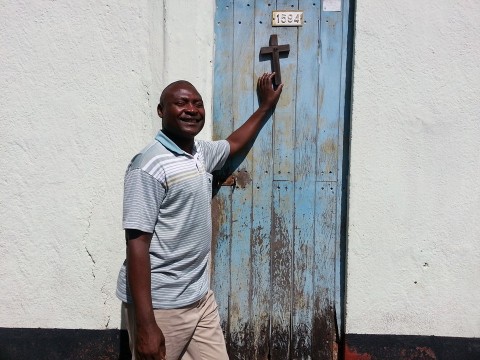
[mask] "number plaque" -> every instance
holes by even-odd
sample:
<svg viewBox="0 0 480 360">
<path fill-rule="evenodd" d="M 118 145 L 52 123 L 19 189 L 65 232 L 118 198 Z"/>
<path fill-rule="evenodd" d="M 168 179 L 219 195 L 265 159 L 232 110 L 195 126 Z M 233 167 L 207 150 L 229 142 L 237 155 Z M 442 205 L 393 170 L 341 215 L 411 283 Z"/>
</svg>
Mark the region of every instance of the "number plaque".
<svg viewBox="0 0 480 360">
<path fill-rule="evenodd" d="M 272 26 L 276 27 L 283 26 L 303 26 L 303 11 L 294 11 L 281 10 L 277 11 L 272 11 Z"/>
</svg>

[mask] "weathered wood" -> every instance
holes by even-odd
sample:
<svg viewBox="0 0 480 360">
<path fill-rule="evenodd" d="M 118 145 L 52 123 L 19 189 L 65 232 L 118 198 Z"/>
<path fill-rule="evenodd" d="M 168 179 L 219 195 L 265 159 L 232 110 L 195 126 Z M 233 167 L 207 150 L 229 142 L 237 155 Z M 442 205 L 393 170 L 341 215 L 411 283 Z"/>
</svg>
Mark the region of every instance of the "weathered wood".
<svg viewBox="0 0 480 360">
<path fill-rule="evenodd" d="M 280 27 L 274 30 L 283 43 L 290 44 L 292 52 L 288 57 L 282 59 L 283 87 L 282 95 L 275 111 L 273 139 L 273 165 L 274 175 L 272 212 L 273 210 L 271 247 L 272 285 L 271 331 L 271 350 L 270 354 L 272 359 L 289 359 L 292 351 L 292 331 L 293 271 L 294 217 L 294 201 L 295 197 L 294 188 L 295 160 L 295 105 L 297 92 L 296 81 L 297 64 L 296 53 L 298 42 L 298 29 Z M 298 1 L 276 0 L 276 10 L 291 8 L 298 9 Z"/>
<path fill-rule="evenodd" d="M 251 253 L 252 219 L 251 213 L 252 199 L 252 185 L 251 181 L 252 165 L 252 155 L 250 152 L 236 170 L 237 183 L 232 198 L 232 228 L 231 251 L 231 268 L 230 272 L 231 280 L 229 319 L 230 324 L 229 341 L 230 359 L 251 359 L 251 324 L 250 320 L 251 298 Z M 246 2 L 235 1 L 233 5 L 234 9 L 233 15 L 234 44 L 242 44 L 242 46 L 235 46 L 233 50 L 233 72 L 230 76 L 236 74 L 232 86 L 235 99 L 233 103 L 233 122 L 234 128 L 239 128 L 253 112 L 253 101 L 256 91 L 253 71 L 254 67 L 254 23 L 254 7 Z"/>
<path fill-rule="evenodd" d="M 251 248 L 252 254 L 252 303 L 251 316 L 253 340 L 251 345 L 253 350 L 252 359 L 265 360 L 269 359 L 270 347 L 271 282 L 270 276 L 271 272 L 270 259 L 271 254 L 272 204 L 273 168 L 272 140 L 274 117 L 273 116 L 266 122 L 253 147 L 253 171 L 252 175 L 253 187 L 252 222 L 253 231 Z M 265 35 L 269 30 L 269 20 L 271 16 L 271 9 L 266 2 L 257 2 L 255 8 L 255 49 L 259 46 Z M 255 61 L 255 77 L 270 71 L 268 62 Z M 258 105 L 258 99 L 255 97 L 255 105 Z"/>
<path fill-rule="evenodd" d="M 314 306 L 313 297 L 314 297 L 313 274 L 315 250 L 315 231 L 314 227 L 315 207 L 316 140 L 317 128 L 318 83 L 311 78 L 318 78 L 319 67 L 318 62 L 318 47 L 319 35 L 317 31 L 313 31 L 307 26 L 299 29 L 297 54 L 299 66 L 297 70 L 297 85 L 295 135 L 295 227 L 294 239 L 293 298 L 292 337 L 292 359 L 298 360 L 311 359 L 312 335 L 312 322 Z M 304 11 L 304 21 L 308 24 L 318 23 L 321 8 L 309 1 L 301 0 L 298 7 Z"/>
<path fill-rule="evenodd" d="M 315 238 L 314 281 L 315 294 L 314 299 L 313 330 L 312 335 L 312 359 L 335 359 L 336 345 L 335 313 L 334 304 L 335 254 L 336 247 L 335 244 L 337 231 L 336 216 L 336 182 L 316 182 Z"/>
<path fill-rule="evenodd" d="M 293 182 L 287 181 L 274 181 L 273 186 L 273 209 L 271 249 L 272 282 L 271 333 L 271 349 L 270 354 L 272 359 L 288 359 L 291 351 L 291 323 L 292 309 L 291 305 L 292 295 L 292 263 L 293 229 L 294 225 L 293 220 Z"/>
<path fill-rule="evenodd" d="M 284 180 L 293 181 L 294 177 L 295 137 L 295 113 L 296 109 L 294 105 L 296 100 L 297 92 L 296 79 L 297 65 L 296 52 L 298 41 L 297 36 L 298 28 L 286 28 L 280 27 L 275 29 L 278 36 L 282 41 L 291 45 L 292 52 L 289 57 L 282 59 L 282 66 L 284 87 L 279 102 L 275 111 L 274 132 L 273 142 L 274 142 L 273 162 L 274 166 L 274 180 Z M 276 6 L 276 10 L 289 9 L 293 6 L 292 10 L 298 8 L 298 1 L 278 0 Z"/>
<path fill-rule="evenodd" d="M 232 205 L 231 200 L 232 188 L 221 188 L 212 201 L 212 282 L 211 286 L 215 293 L 223 331 L 228 335 L 228 314 L 230 287 L 230 250 Z M 223 2 L 217 8 L 215 19 L 217 42 L 223 46 L 216 48 L 214 68 L 213 114 L 222 119 L 232 119 L 233 96 L 233 79 L 231 75 L 233 71 L 233 0 Z M 213 126 L 213 139 L 224 139 L 233 131 L 233 121 L 224 121 L 221 126 Z"/>
<path fill-rule="evenodd" d="M 340 105 L 340 87 L 342 63 L 342 35 L 343 33 L 342 12 L 323 12 L 320 21 L 320 54 L 319 93 L 320 103 L 319 101 L 318 132 L 319 135 L 317 153 L 317 180 L 324 181 L 337 181 L 338 169 L 338 153 L 339 131 Z"/>
<path fill-rule="evenodd" d="M 341 301 L 338 288 L 341 284 L 340 233 L 342 199 L 343 133 L 344 96 L 348 89 L 346 83 L 346 38 L 348 1 L 344 2 L 344 12 L 322 12 L 320 2 L 278 0 L 274 2 L 260 1 L 217 1 L 214 107 L 214 137 L 223 139 L 235 128 L 239 127 L 258 105 L 255 89 L 257 77 L 269 70 L 270 62 L 262 61 L 267 53 L 260 51 L 265 39 L 272 34 L 271 15 L 272 10 L 304 10 L 304 24 L 300 27 L 276 27 L 277 43 L 273 38 L 270 45 L 289 44 L 289 57 L 278 56 L 285 86 L 276 110 L 259 135 L 251 151 L 230 164 L 237 167 L 235 188 L 222 186 L 213 201 L 214 231 L 213 254 L 214 260 L 212 285 L 216 293 L 222 324 L 227 331 L 226 338 L 230 359 L 336 359 L 337 351 L 335 315 Z"/>
</svg>

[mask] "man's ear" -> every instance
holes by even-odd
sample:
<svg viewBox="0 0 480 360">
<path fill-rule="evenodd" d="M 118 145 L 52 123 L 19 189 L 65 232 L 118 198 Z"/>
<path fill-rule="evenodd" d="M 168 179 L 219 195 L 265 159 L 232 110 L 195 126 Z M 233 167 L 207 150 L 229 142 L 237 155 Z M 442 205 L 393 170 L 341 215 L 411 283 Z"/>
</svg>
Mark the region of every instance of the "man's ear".
<svg viewBox="0 0 480 360">
<path fill-rule="evenodd" d="M 157 106 L 157 113 L 160 118 L 163 118 L 163 114 L 162 105 L 159 103 Z"/>
</svg>

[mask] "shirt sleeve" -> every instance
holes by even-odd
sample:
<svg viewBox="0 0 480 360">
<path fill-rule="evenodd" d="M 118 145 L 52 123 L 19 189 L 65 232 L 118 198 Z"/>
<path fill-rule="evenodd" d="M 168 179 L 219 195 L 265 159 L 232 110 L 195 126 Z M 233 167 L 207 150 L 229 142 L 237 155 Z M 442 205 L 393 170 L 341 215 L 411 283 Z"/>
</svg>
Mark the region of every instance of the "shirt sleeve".
<svg viewBox="0 0 480 360">
<path fill-rule="evenodd" d="M 123 229 L 134 229 L 149 233 L 153 233 L 158 217 L 160 207 L 165 195 L 165 189 L 161 182 L 146 172 L 141 169 L 134 169 L 127 172 L 124 184 L 123 217 Z"/>
<path fill-rule="evenodd" d="M 225 163 L 229 155 L 230 151 L 230 146 L 227 140 L 221 140 L 217 141 L 202 141 L 201 145 L 202 147 L 202 151 L 205 164 L 206 171 L 210 173 L 221 168 Z"/>
</svg>

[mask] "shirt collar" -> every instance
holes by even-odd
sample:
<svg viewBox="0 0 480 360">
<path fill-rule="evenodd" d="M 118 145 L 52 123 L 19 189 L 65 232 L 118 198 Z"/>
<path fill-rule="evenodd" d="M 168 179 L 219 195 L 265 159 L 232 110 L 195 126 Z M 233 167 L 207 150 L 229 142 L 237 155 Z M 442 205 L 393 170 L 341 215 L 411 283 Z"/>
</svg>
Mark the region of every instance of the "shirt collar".
<svg viewBox="0 0 480 360">
<path fill-rule="evenodd" d="M 167 137 L 167 135 L 160 130 L 156 136 L 155 139 L 158 141 L 169 150 L 177 154 L 181 155 L 185 155 L 192 156 L 178 147 L 171 139 Z M 193 153 L 195 156 L 196 150 L 196 141 L 194 145 Z"/>
</svg>

